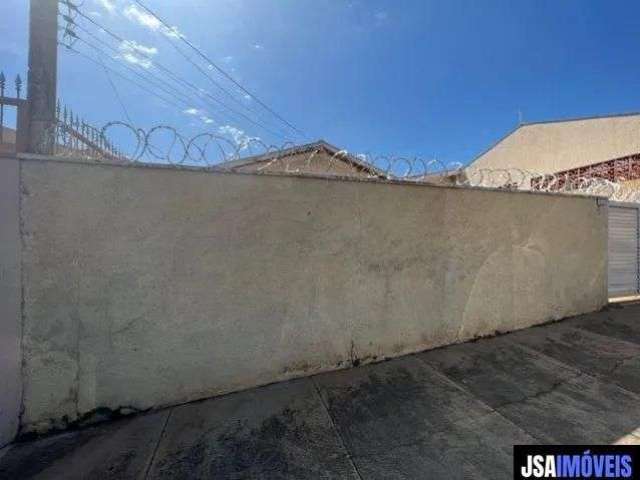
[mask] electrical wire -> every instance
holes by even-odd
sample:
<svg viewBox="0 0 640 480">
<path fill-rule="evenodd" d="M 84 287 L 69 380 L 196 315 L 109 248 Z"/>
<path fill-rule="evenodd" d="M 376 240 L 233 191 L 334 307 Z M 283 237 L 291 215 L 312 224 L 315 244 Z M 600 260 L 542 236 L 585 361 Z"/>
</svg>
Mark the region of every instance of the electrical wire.
<svg viewBox="0 0 640 480">
<path fill-rule="evenodd" d="M 135 52 L 148 59 L 151 65 L 169 75 L 174 81 L 182 84 L 195 91 L 200 97 L 205 96 L 218 104 L 223 108 L 269 133 L 286 141 L 288 139 L 283 134 L 277 132 L 263 124 L 228 106 L 208 92 L 203 91 L 189 81 L 183 79 L 166 67 L 160 64 L 150 57 L 142 52 Z M 178 95 L 182 97 L 182 101 L 186 103 L 184 98 L 188 98 L 180 91 L 174 87 L 153 75 L 145 70 L 145 73 L 153 77 L 155 81 L 147 80 L 154 84 L 168 94 L 174 96 Z M 133 43 L 112 32 L 89 17 L 79 10 L 76 9 L 78 14 L 102 30 L 113 38 L 124 44 L 130 44 Z M 76 23 L 72 19 L 62 16 L 66 21 L 81 29 L 84 32 L 98 42 L 119 54 L 121 53 L 116 49 L 100 39 L 83 27 Z M 104 55 L 112 59 L 112 57 L 95 45 L 78 36 L 75 32 L 71 32 L 70 36 L 74 37 Z M 158 86 L 156 82 L 162 82 L 177 93 L 168 92 L 166 88 L 162 86 Z M 124 63 L 124 67 L 134 72 L 137 76 L 142 77 L 139 73 L 134 70 L 128 65 Z M 68 0 L 59 0 L 66 4 Z"/>
<path fill-rule="evenodd" d="M 106 77 L 122 109 L 125 116 L 130 124 L 133 125 L 134 123 L 131 118 L 123 101 L 114 83 L 111 78 L 110 74 L 101 58 L 98 55 L 97 58 L 102 66 Z"/>
<path fill-rule="evenodd" d="M 104 67 L 112 73 L 125 80 L 137 86 L 142 90 L 152 95 L 170 105 L 176 108 L 181 109 L 183 108 L 172 100 L 168 99 L 161 95 L 156 92 L 149 90 L 148 86 L 145 86 L 115 70 L 105 65 Z M 91 62 L 101 66 L 99 62 L 90 56 L 79 51 L 73 47 L 60 42 L 58 42 L 58 45 L 64 47 L 68 51 L 72 52 L 77 55 Z"/>
<path fill-rule="evenodd" d="M 194 45 L 182 35 L 178 34 L 178 38 L 209 64 L 246 94 L 253 98 L 254 100 L 269 112 L 303 137 L 307 137 L 306 134 L 285 119 L 254 94 L 248 90 L 223 69 L 220 67 L 197 47 Z M 168 25 L 168 23 L 152 10 L 141 2 L 140 0 L 133 0 L 150 15 L 156 19 L 170 32 L 175 32 L 174 28 Z"/>
<path fill-rule="evenodd" d="M 202 90 L 190 82 L 180 77 L 169 69 L 156 62 L 154 58 L 140 51 L 135 53 L 146 58 L 157 68 L 161 70 L 171 77 L 175 81 L 181 83 L 194 90 L 200 96 L 205 95 L 212 100 L 228 110 L 263 128 L 266 128 L 261 123 L 255 122 L 225 104 L 220 100 L 214 97 L 208 92 Z M 129 44 L 134 43 L 116 34 L 87 15 L 69 0 L 59 0 L 59 2 L 67 6 L 69 10 L 83 18 L 122 44 Z M 199 65 L 195 64 L 191 58 L 179 49 L 173 42 L 169 43 L 188 61 L 212 82 L 215 87 L 219 89 L 238 105 L 259 116 L 260 114 L 243 103 L 236 98 L 227 90 L 217 82 L 204 70 Z M 96 40 L 104 44 L 94 35 L 77 23 L 68 15 L 61 14 L 63 18 L 68 24 L 79 28 Z M 278 136 L 286 140 L 286 134 L 282 135 L 282 131 Z"/>
</svg>

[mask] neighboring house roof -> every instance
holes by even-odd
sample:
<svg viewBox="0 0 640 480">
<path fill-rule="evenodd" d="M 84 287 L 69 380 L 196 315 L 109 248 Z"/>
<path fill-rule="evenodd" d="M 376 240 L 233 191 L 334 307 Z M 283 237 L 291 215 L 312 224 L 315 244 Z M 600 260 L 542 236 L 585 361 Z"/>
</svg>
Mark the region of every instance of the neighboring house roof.
<svg viewBox="0 0 640 480">
<path fill-rule="evenodd" d="M 469 164 L 468 169 L 490 169 L 519 168 L 541 173 L 552 173 L 568 170 L 635 154 L 640 152 L 640 113 L 631 113 L 526 123 L 519 126 L 477 157 Z"/>
<path fill-rule="evenodd" d="M 349 165 L 364 173 L 379 177 L 386 177 L 383 171 L 369 164 L 365 161 L 334 146 L 322 140 L 311 143 L 243 158 L 223 163 L 218 166 L 222 169 L 239 170 L 243 167 L 261 163 L 267 163 L 305 153 L 325 153 L 334 159 Z"/>
<path fill-rule="evenodd" d="M 437 172 L 433 173 L 409 176 L 406 180 L 437 185 L 458 185 L 465 177 L 463 170 L 451 170 L 449 171 Z"/>
</svg>

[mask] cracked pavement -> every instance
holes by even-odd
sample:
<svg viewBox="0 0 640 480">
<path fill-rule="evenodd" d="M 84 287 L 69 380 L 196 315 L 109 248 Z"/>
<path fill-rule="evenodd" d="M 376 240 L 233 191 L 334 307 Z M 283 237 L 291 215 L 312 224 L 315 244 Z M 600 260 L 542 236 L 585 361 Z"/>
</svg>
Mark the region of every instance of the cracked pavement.
<svg viewBox="0 0 640 480">
<path fill-rule="evenodd" d="M 640 443 L 640 305 L 609 306 L 604 311 L 492 338 L 442 348 L 366 366 L 299 379 L 129 417 L 13 445 L 0 449 L 0 478 L 23 479 L 323 479 L 512 478 L 512 444 L 543 443 L 587 444 Z"/>
</svg>

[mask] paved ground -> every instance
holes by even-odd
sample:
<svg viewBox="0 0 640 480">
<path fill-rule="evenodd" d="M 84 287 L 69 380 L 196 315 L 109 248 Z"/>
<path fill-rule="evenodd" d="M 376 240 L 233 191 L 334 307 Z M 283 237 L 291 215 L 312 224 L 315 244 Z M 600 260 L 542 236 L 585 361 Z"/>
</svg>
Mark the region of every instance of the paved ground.
<svg viewBox="0 0 640 480">
<path fill-rule="evenodd" d="M 640 306 L 610 307 L 607 311 L 495 338 L 439 349 L 374 365 L 278 384 L 117 421 L 6 448 L 0 452 L 0 478 L 85 479 L 188 479 L 396 479 L 452 478 L 511 479 L 513 443 L 640 443 Z"/>
</svg>

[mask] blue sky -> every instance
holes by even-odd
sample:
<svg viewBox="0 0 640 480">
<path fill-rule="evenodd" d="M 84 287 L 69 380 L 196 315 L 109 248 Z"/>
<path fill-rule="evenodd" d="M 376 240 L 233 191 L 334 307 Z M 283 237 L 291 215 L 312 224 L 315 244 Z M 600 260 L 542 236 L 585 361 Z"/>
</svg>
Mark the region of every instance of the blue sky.
<svg viewBox="0 0 640 480">
<path fill-rule="evenodd" d="M 144 0 L 251 92 L 308 135 L 308 140 L 322 138 L 349 151 L 424 157 L 466 163 L 517 125 L 519 110 L 525 121 L 640 111 L 640 68 L 636 62 L 640 44 L 640 4 L 636 1 L 506 1 L 258 0 Z M 227 82 L 223 84 L 236 98 L 229 103 L 199 72 L 176 53 L 166 35 L 128 0 L 84 0 L 83 12 L 144 50 L 144 54 L 233 106 L 247 105 L 247 115 L 255 119 L 256 102 Z M 134 124 L 147 128 L 157 124 L 173 125 L 189 136 L 202 131 L 218 131 L 230 135 L 258 136 L 275 145 L 285 141 L 242 119 L 199 104 L 170 106 L 111 73 L 112 79 Z M 103 69 L 85 59 L 60 50 L 59 95 L 94 125 L 126 118 Z M 28 1 L 4 0 L 0 4 L 0 68 L 9 76 L 26 73 Z M 104 58 L 104 64 L 119 71 L 127 61 L 143 63 L 146 57 L 112 42 L 120 52 L 116 59 Z M 109 43 L 110 38 L 85 21 L 85 27 Z M 264 113 L 260 122 L 278 126 L 278 121 Z M 76 43 L 76 49 L 96 56 L 86 44 Z M 298 142 L 305 140 L 290 134 L 286 135 Z M 226 82 L 218 74 L 215 81 Z"/>
</svg>

